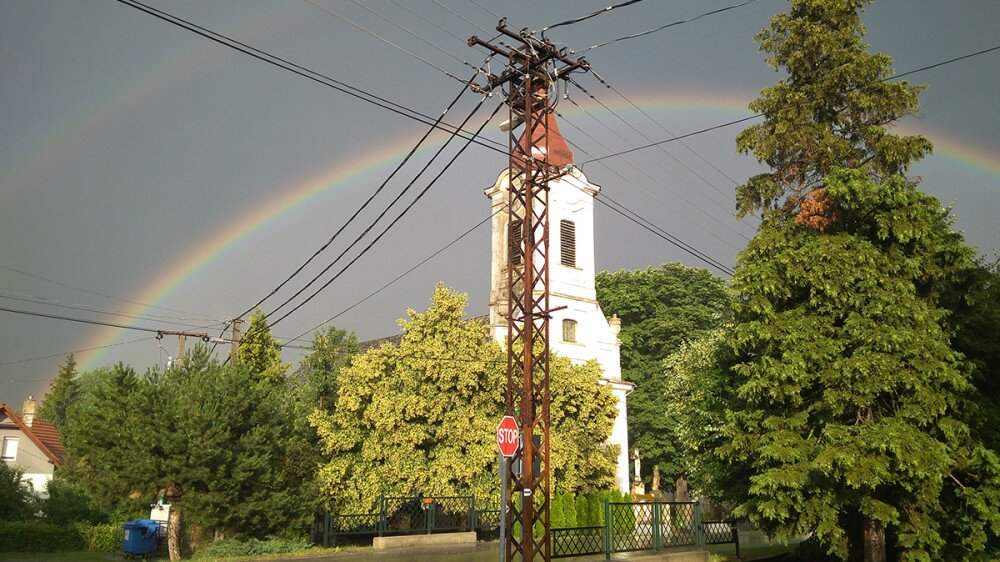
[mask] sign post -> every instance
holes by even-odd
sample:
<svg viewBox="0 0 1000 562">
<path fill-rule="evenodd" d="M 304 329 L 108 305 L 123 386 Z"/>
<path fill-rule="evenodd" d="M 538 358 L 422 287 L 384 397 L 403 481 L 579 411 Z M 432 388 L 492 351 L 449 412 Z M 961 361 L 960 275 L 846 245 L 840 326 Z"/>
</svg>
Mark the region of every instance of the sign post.
<svg viewBox="0 0 1000 562">
<path fill-rule="evenodd" d="M 510 458 L 516 454 L 520 445 L 520 432 L 514 417 L 507 415 L 501 419 L 497 429 L 497 439 L 499 451 L 499 464 L 501 483 L 501 489 L 499 521 L 500 562 L 505 562 L 505 549 L 506 523 L 508 495 L 508 481 L 509 471 L 507 467 Z"/>
</svg>

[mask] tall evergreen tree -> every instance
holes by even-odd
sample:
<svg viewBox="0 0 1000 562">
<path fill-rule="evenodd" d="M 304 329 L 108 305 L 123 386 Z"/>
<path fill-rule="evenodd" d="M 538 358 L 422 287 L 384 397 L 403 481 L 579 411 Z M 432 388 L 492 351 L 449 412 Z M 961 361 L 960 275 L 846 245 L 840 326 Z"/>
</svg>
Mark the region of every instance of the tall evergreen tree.
<svg viewBox="0 0 1000 562">
<path fill-rule="evenodd" d="M 76 378 L 77 374 L 75 356 L 71 354 L 66 357 L 65 362 L 61 365 L 57 374 L 37 411 L 38 417 L 52 422 L 57 428 L 62 429 L 65 425 L 68 408 L 77 399 L 79 392 L 79 384 Z"/>
<path fill-rule="evenodd" d="M 973 252 L 951 228 L 950 219 L 937 200 L 916 190 L 916 182 L 901 175 L 913 161 L 931 150 L 926 138 L 891 135 L 885 125 L 916 110 L 919 87 L 883 81 L 892 74 L 889 56 L 867 53 L 860 13 L 870 0 L 792 0 L 790 11 L 774 17 L 758 39 L 772 66 L 789 74 L 750 106 L 767 118 L 738 136 L 738 146 L 773 168 L 737 189 L 740 212 L 765 211 L 757 235 L 739 256 L 733 281 L 736 327 L 725 337 L 736 352 L 737 395 L 723 432 L 728 440 L 719 451 L 749 471 L 749 486 L 739 512 L 780 537 L 812 532 L 832 555 L 842 559 L 887 560 L 974 559 L 982 556 L 987 540 L 1000 529 L 997 456 L 973 439 L 964 421 L 964 394 L 969 390 L 967 362 L 951 346 L 952 329 L 941 291 L 959 291 L 972 266 Z"/>
</svg>

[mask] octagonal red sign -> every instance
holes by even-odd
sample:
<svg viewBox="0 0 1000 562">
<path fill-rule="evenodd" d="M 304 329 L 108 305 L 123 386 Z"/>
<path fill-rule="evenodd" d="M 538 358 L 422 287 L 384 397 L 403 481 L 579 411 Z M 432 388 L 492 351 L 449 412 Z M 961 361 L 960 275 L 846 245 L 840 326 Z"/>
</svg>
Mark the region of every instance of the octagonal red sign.
<svg viewBox="0 0 1000 562">
<path fill-rule="evenodd" d="M 507 415 L 502 418 L 497 429 L 497 439 L 499 450 L 504 457 L 513 457 L 519 446 L 519 442 L 520 432 L 514 417 Z"/>
</svg>

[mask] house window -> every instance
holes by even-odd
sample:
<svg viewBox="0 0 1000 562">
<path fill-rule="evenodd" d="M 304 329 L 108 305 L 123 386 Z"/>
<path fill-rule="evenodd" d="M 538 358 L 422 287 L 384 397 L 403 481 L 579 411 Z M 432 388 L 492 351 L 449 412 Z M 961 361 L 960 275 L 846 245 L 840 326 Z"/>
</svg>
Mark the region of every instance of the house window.
<svg viewBox="0 0 1000 562">
<path fill-rule="evenodd" d="M 522 261 L 523 253 L 522 243 L 523 239 L 523 223 L 522 219 L 513 219 L 509 225 L 508 239 L 510 263 L 514 265 L 521 265 Z"/>
<path fill-rule="evenodd" d="M 576 343 L 576 331 L 577 323 L 575 320 L 567 319 L 562 319 L 562 341 L 570 343 Z"/>
<path fill-rule="evenodd" d="M 576 267 L 576 248 L 575 225 L 574 221 L 560 220 L 560 244 L 561 264 L 570 267 Z"/>
<path fill-rule="evenodd" d="M 16 459 L 16 455 L 18 446 L 18 437 L 3 437 L 2 460 L 8 460 L 12 461 Z"/>
</svg>

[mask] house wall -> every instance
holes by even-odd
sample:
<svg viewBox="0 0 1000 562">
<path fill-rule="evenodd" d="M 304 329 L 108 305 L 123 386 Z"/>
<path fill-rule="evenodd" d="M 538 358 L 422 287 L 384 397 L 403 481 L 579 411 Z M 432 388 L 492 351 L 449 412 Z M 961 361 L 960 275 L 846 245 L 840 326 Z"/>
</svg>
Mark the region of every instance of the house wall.
<svg viewBox="0 0 1000 562">
<path fill-rule="evenodd" d="M 606 318 L 596 299 L 593 204 L 600 187 L 589 182 L 581 171 L 573 166 L 565 176 L 549 183 L 549 283 L 551 316 L 550 321 L 550 350 L 578 365 L 594 359 L 601 365 L 603 372 L 602 384 L 609 384 L 618 401 L 618 411 L 609 442 L 619 446 L 620 452 L 617 460 L 616 485 L 623 492 L 629 492 L 629 470 L 626 396 L 633 386 L 621 380 L 619 324 Z M 506 345 L 508 234 L 508 214 L 504 211 L 508 196 L 509 172 L 505 170 L 485 193 L 491 200 L 493 215 L 490 309 L 491 334 L 502 346 Z M 575 223 L 575 267 L 566 266 L 561 264 L 560 223 L 564 219 Z M 575 320 L 576 324 L 576 342 L 563 341 L 563 319 Z"/>
<path fill-rule="evenodd" d="M 29 437 L 16 428 L 0 428 L 0 444 L 4 437 L 17 437 L 19 441 L 16 457 L 13 461 L 3 461 L 9 464 L 21 467 L 24 471 L 24 478 L 32 483 L 34 490 L 39 493 L 44 493 L 48 482 L 53 478 L 54 466 L 47 457 Z"/>
</svg>

